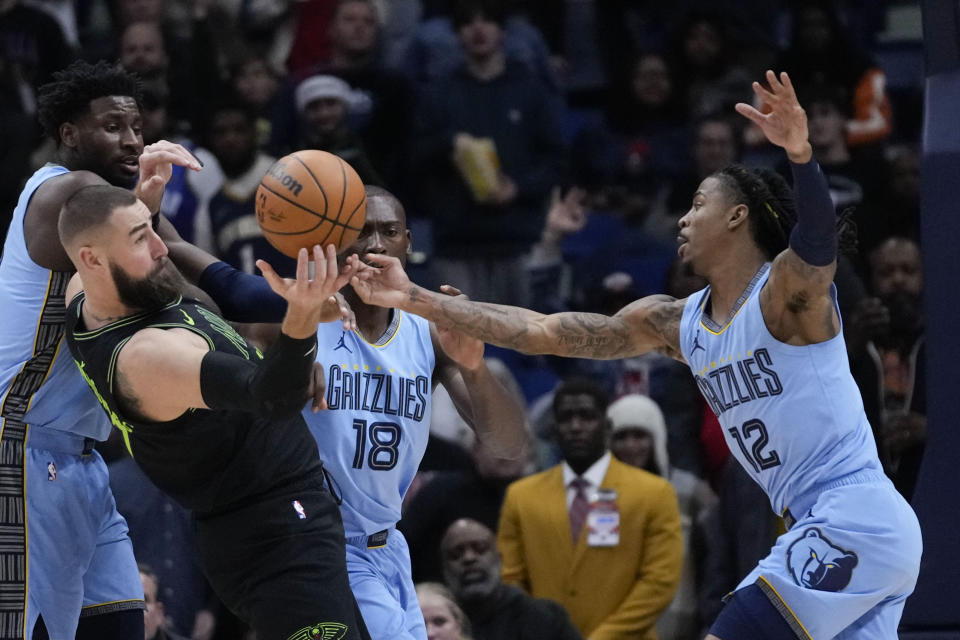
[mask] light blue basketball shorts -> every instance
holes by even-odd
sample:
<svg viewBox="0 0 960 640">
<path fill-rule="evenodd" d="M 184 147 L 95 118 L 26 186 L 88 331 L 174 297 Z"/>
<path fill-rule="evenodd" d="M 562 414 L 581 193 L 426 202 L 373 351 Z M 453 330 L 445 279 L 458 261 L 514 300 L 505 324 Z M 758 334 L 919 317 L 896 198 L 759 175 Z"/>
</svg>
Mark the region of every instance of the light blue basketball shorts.
<svg viewBox="0 0 960 640">
<path fill-rule="evenodd" d="M 896 640 L 898 626 L 906 598 L 912 593 L 918 576 L 922 546 L 920 527 L 914 511 L 886 478 L 877 472 L 861 472 L 839 480 L 795 501 L 788 508 L 797 521 L 777 541 L 770 554 L 738 585 L 738 589 L 755 583 L 786 620 L 798 638 L 820 640 L 835 638 L 865 640 Z"/>
<path fill-rule="evenodd" d="M 84 440 L 74 435 L 29 428 L 24 455 L 24 486 L 26 501 L 26 537 L 27 543 L 25 637 L 30 638 L 38 617 L 42 615 L 50 637 L 57 640 L 74 638 L 79 618 L 122 610 L 144 608 L 143 591 L 126 522 L 118 512 L 108 483 L 108 469 L 97 451 L 82 455 Z"/>
<path fill-rule="evenodd" d="M 347 538 L 346 555 L 350 585 L 372 639 L 427 640 L 426 628 L 416 595 L 412 579 L 409 550 L 406 540 L 396 528 L 386 530 L 386 544 L 382 539 L 384 532 L 370 536 Z"/>
</svg>

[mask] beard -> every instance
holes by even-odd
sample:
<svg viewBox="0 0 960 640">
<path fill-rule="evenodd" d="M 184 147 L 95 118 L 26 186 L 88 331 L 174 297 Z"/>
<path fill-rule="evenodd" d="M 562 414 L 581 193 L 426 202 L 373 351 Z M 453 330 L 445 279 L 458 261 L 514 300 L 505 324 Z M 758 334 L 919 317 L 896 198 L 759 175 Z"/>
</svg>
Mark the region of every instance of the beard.
<svg viewBox="0 0 960 640">
<path fill-rule="evenodd" d="M 150 311 L 161 308 L 175 301 L 181 294 L 186 286 L 186 282 L 183 277 L 173 264 L 167 258 L 163 258 L 159 264 L 145 278 L 139 279 L 131 277 L 117 265 L 111 262 L 110 269 L 120 301 L 131 310 L 138 311 Z"/>
</svg>

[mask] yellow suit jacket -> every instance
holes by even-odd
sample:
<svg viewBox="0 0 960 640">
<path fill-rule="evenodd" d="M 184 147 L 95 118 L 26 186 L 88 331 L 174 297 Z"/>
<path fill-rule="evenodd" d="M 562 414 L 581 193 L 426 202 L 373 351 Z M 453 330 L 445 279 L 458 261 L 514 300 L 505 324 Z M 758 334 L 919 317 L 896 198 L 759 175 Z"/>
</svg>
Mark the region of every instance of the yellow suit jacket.
<svg viewBox="0 0 960 640">
<path fill-rule="evenodd" d="M 536 597 L 548 598 L 563 605 L 582 634 L 591 640 L 655 639 L 654 623 L 670 602 L 680 579 L 683 559 L 683 546 L 677 500 L 672 486 L 665 479 L 612 459 L 601 487 L 617 490 L 620 516 L 620 543 L 614 547 L 588 547 L 585 533 L 581 533 L 576 544 L 572 541 L 561 465 L 515 482 L 508 488 L 499 524 L 498 545 L 503 561 L 503 581 L 521 587 Z"/>
</svg>

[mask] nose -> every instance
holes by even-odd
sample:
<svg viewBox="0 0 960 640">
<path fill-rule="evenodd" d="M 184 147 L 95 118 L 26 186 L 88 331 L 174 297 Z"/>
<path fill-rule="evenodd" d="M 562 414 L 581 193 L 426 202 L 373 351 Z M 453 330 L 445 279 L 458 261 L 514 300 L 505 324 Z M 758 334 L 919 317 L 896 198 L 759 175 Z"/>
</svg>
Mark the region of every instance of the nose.
<svg viewBox="0 0 960 640">
<path fill-rule="evenodd" d="M 373 231 L 369 236 L 366 251 L 367 253 L 384 254 L 386 253 L 386 246 L 384 241 L 384 237 L 379 231 Z"/>
<path fill-rule="evenodd" d="M 166 245 L 156 232 L 151 232 L 151 254 L 154 259 L 158 259 L 168 255 L 168 249 Z"/>
<path fill-rule="evenodd" d="M 123 130 L 123 134 L 121 138 L 121 144 L 126 147 L 137 147 L 140 141 L 138 136 L 132 127 L 127 126 Z"/>
<path fill-rule="evenodd" d="M 688 217 L 689 211 L 680 217 L 677 223 L 679 228 L 682 229 L 689 225 Z"/>
</svg>

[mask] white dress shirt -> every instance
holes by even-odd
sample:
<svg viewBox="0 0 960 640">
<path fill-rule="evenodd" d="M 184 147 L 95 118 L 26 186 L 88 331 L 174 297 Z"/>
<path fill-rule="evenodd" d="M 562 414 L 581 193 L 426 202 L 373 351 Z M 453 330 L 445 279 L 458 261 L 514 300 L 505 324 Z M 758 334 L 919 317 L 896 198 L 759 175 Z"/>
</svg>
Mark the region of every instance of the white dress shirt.
<svg viewBox="0 0 960 640">
<path fill-rule="evenodd" d="M 608 451 L 585 471 L 580 477 L 589 484 L 584 490 L 589 501 L 601 486 L 609 466 L 611 457 L 611 453 Z M 566 489 L 566 503 L 568 511 L 572 503 L 576 494 L 576 489 L 570 485 L 578 476 L 564 460 L 563 465 L 563 473 L 564 485 Z"/>
</svg>

